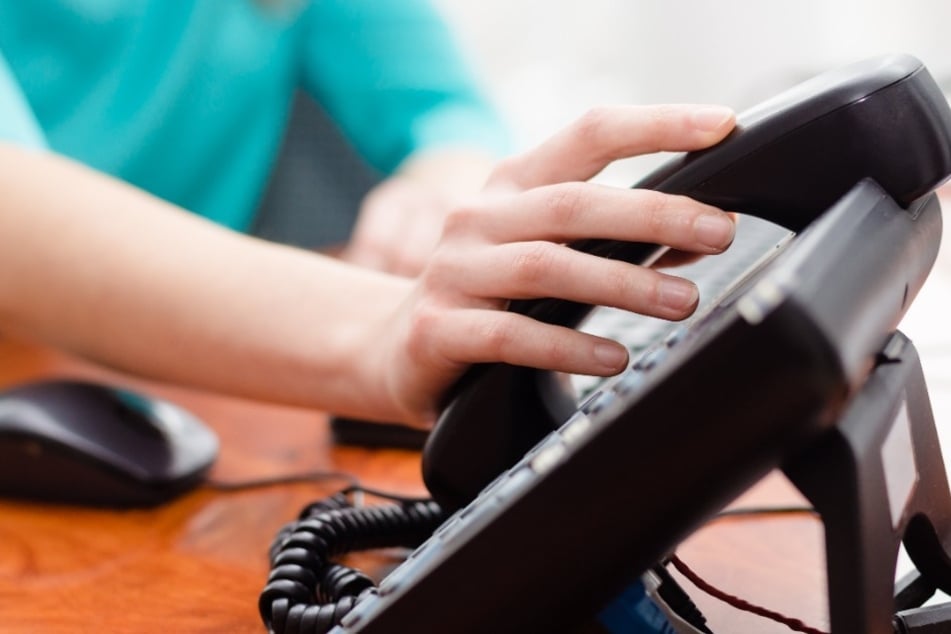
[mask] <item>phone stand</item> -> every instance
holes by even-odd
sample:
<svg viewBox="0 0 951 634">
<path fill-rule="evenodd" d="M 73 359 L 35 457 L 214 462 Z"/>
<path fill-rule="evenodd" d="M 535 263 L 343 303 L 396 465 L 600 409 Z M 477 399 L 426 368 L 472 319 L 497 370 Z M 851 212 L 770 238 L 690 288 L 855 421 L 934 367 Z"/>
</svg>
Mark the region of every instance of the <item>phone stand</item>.
<svg viewBox="0 0 951 634">
<path fill-rule="evenodd" d="M 907 634 L 951 631 L 951 607 L 919 608 L 938 589 L 951 593 L 951 496 L 918 352 L 907 338 L 897 331 L 888 341 L 866 383 L 848 407 L 838 425 L 783 467 L 786 474 L 815 507 L 825 524 L 829 608 L 832 633 Z M 917 570 L 894 584 L 899 547 L 902 541 Z"/>
</svg>

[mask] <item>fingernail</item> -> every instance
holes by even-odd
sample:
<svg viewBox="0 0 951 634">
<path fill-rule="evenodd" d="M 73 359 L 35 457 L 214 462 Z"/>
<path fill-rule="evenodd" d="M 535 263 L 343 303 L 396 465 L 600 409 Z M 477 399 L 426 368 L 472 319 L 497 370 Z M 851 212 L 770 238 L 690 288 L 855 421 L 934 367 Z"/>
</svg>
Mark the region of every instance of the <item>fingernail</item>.
<svg viewBox="0 0 951 634">
<path fill-rule="evenodd" d="M 622 346 L 618 344 L 602 343 L 597 343 L 594 349 L 594 355 L 598 362 L 607 369 L 613 372 L 618 372 L 622 370 L 626 367 L 628 359 L 628 354 L 626 349 Z"/>
<path fill-rule="evenodd" d="M 693 283 L 679 278 L 670 278 L 661 280 L 658 290 L 658 301 L 663 305 L 669 308 L 679 311 L 685 310 L 694 306 L 698 299 L 698 289 Z"/>
<path fill-rule="evenodd" d="M 732 120 L 734 114 L 731 109 L 723 106 L 704 106 L 694 111 L 692 115 L 692 123 L 699 129 L 706 131 L 714 131 L 720 129 L 727 121 Z"/>
<path fill-rule="evenodd" d="M 698 217 L 694 223 L 695 238 L 703 245 L 714 250 L 721 250 L 728 246 L 733 240 L 735 231 L 735 224 L 728 216 L 709 214 L 705 214 Z"/>
</svg>

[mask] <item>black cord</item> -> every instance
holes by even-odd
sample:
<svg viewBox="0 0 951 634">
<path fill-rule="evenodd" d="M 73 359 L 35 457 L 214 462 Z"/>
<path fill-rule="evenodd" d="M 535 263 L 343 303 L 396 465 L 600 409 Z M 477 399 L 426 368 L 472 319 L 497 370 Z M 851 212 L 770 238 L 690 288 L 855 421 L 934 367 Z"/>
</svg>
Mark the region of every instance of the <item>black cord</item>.
<svg viewBox="0 0 951 634">
<path fill-rule="evenodd" d="M 323 471 L 307 471 L 296 473 L 286 474 L 234 481 L 227 481 L 211 479 L 206 480 L 204 484 L 210 488 L 224 492 L 235 492 L 283 485 L 303 483 L 317 483 L 327 481 L 343 481 L 349 483 L 351 487 L 360 487 L 359 480 L 354 476 L 345 472 Z"/>
<path fill-rule="evenodd" d="M 705 617 L 699 608 L 690 597 L 676 581 L 663 564 L 658 564 L 651 569 L 660 580 L 660 584 L 657 589 L 657 594 L 674 613 L 700 632 L 704 634 L 714 634 L 709 628 Z"/>
<path fill-rule="evenodd" d="M 406 496 L 376 489 L 356 483 L 340 492 L 346 494 L 361 493 L 392 501 L 410 504 L 413 503 L 432 501 L 430 497 Z"/>
<path fill-rule="evenodd" d="M 236 481 L 228 481 L 209 479 L 205 481 L 205 486 L 221 492 L 235 492 L 293 484 L 306 483 L 318 483 L 341 480 L 346 482 L 350 485 L 338 492 L 347 495 L 351 495 L 356 493 L 368 495 L 391 501 L 407 503 L 428 501 L 430 497 L 412 496 L 405 496 L 362 485 L 357 477 L 349 473 L 329 471 L 313 471 L 262 477 Z"/>
<path fill-rule="evenodd" d="M 307 505 L 296 521 L 289 523 L 280 530 L 270 549 L 271 574 L 259 598 L 259 610 L 265 626 L 275 634 L 323 634 L 329 631 L 362 600 L 377 591 L 373 580 L 357 570 L 331 561 L 334 557 L 355 551 L 391 547 L 416 548 L 446 519 L 447 515 L 433 500 L 398 496 L 354 484 L 326 499 Z M 372 506 L 356 506 L 353 499 L 356 493 L 373 495 L 390 501 Z"/>
<path fill-rule="evenodd" d="M 325 634 L 335 627 L 358 603 L 377 591 L 374 581 L 359 571 L 331 560 L 337 556 L 358 551 L 391 547 L 415 548 L 431 535 L 449 516 L 430 498 L 402 496 L 360 485 L 355 477 L 341 472 L 311 472 L 237 482 L 208 481 L 209 486 L 226 491 L 237 491 L 283 484 L 343 479 L 351 484 L 334 495 L 310 504 L 302 510 L 297 520 L 286 525 L 280 530 L 270 549 L 271 572 L 259 598 L 259 610 L 265 626 L 274 634 Z M 661 577 L 660 595 L 672 610 L 702 632 L 710 632 L 702 613 L 660 564 L 653 571 Z M 773 507 L 740 507 L 723 511 L 712 519 L 760 515 L 816 513 L 810 506 L 777 506 Z M 388 501 L 374 506 L 362 506 L 362 495 L 369 495 Z"/>
</svg>

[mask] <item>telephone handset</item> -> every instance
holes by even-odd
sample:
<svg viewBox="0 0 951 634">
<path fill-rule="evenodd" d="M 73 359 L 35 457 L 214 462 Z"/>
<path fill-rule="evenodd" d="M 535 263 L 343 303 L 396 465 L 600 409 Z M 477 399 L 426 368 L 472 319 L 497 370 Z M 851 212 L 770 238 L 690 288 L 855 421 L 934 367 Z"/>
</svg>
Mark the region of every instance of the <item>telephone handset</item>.
<svg viewBox="0 0 951 634">
<path fill-rule="evenodd" d="M 919 59 L 906 55 L 890 55 L 866 61 L 815 77 L 739 116 L 736 129 L 716 147 L 677 156 L 634 186 L 685 195 L 727 210 L 757 216 L 799 233 L 862 179 L 872 179 L 903 208 L 942 183 L 951 171 L 951 115 L 945 97 Z M 423 473 L 427 487 L 443 508 L 452 509 L 465 505 L 497 475 L 507 469 L 576 410 L 575 398 L 546 372 L 500 364 L 485 364 L 472 367 L 451 390 L 446 405 L 423 451 Z M 509 309 L 549 323 L 576 328 L 593 307 L 559 299 L 513 301 Z M 639 264 L 650 262 L 664 249 L 655 245 L 593 239 L 571 244 L 575 248 L 601 256 Z"/>
</svg>

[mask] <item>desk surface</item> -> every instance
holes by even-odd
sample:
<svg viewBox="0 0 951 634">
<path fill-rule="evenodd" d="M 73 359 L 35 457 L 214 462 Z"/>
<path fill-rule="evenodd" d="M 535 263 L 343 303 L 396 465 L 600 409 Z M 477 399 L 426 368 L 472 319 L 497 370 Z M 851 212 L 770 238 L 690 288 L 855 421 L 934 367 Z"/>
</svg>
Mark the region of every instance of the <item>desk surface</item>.
<svg viewBox="0 0 951 634">
<path fill-rule="evenodd" d="M 282 486 L 232 493 L 201 489 L 157 510 L 113 512 L 0 501 L 0 630 L 6 633 L 141 632 L 173 631 L 177 634 L 204 632 L 263 633 L 255 604 L 267 572 L 266 550 L 280 525 L 294 518 L 304 504 L 343 486 L 338 482 Z M 223 449 L 211 477 L 221 481 L 236 481 L 311 470 L 343 471 L 358 475 L 364 484 L 406 493 L 423 494 L 416 453 L 333 448 L 324 417 L 315 412 L 265 405 L 137 382 L 34 346 L 0 337 L 0 385 L 49 376 L 87 377 L 121 382 L 181 403 L 207 422 L 219 433 Z"/>
<path fill-rule="evenodd" d="M 157 632 L 172 627 L 177 634 L 205 632 L 263 633 L 256 609 L 257 597 L 267 572 L 266 551 L 275 532 L 308 502 L 339 487 L 340 481 L 279 486 L 234 493 L 200 489 L 158 510 L 112 512 L 0 501 L 0 630 L 6 633 Z M 221 454 L 211 476 L 218 481 L 239 481 L 310 470 L 342 471 L 356 475 L 364 484 L 407 494 L 423 494 L 417 453 L 391 450 L 375 451 L 332 446 L 324 416 L 313 412 L 249 402 L 134 381 L 48 350 L 15 340 L 0 338 L 0 385 L 49 376 L 87 377 L 126 384 L 183 404 L 214 427 L 222 439 Z M 821 627 L 826 624 L 820 524 L 808 516 L 723 520 L 700 533 L 681 548 L 680 556 L 707 579 L 729 591 Z M 785 629 L 696 594 L 713 627 L 727 632 L 789 632 Z M 741 503 L 774 504 L 800 501 L 798 496 L 780 476 L 772 476 L 744 497 Z M 364 558 L 358 563 L 378 572 L 393 563 L 382 556 Z"/>
<path fill-rule="evenodd" d="M 9 634 L 96 632 L 263 633 L 257 613 L 257 597 L 268 571 L 266 551 L 276 530 L 311 500 L 335 491 L 338 483 L 310 483 L 231 493 L 200 489 L 158 510 L 125 512 L 94 511 L 0 501 L 0 631 Z M 42 377 L 67 376 L 103 379 L 135 387 L 180 403 L 208 422 L 220 435 L 223 449 L 211 477 L 225 482 L 316 470 L 351 472 L 367 485 L 407 494 L 425 493 L 419 475 L 419 455 L 404 451 L 376 451 L 333 447 L 324 416 L 313 412 L 265 405 L 135 381 L 34 346 L 0 336 L 0 386 Z M 749 601 L 793 616 L 816 628 L 828 628 L 821 523 L 812 517 L 799 515 L 722 520 L 698 532 L 679 549 L 680 557 L 709 582 Z M 934 271 L 903 322 L 902 329 L 918 345 L 943 446 L 951 452 L 951 374 L 951 329 L 946 325 L 948 298 L 951 294 L 951 239 L 947 234 Z M 714 631 L 741 634 L 789 633 L 786 627 L 737 611 L 685 585 L 707 616 Z M 773 474 L 742 497 L 738 505 L 777 505 L 803 502 L 781 475 Z M 376 573 L 395 563 L 381 556 L 362 558 L 355 564 Z M 942 204 L 951 207 L 947 190 Z"/>
<path fill-rule="evenodd" d="M 311 500 L 337 490 L 339 483 L 308 483 L 229 493 L 202 488 L 164 507 L 149 511 L 109 512 L 0 501 L 0 630 L 6 634 L 95 632 L 263 633 L 256 609 L 257 598 L 268 570 L 266 551 L 277 529 Z M 340 471 L 357 475 L 364 484 L 406 494 L 423 494 L 417 453 L 396 450 L 374 451 L 332 446 L 324 416 L 310 411 L 260 404 L 136 381 L 0 334 L 0 387 L 41 377 L 64 376 L 103 379 L 131 386 L 185 405 L 219 433 L 223 448 L 211 476 L 218 481 L 239 481 L 311 470 Z M 710 583 L 747 600 L 797 618 L 820 630 L 828 627 L 821 523 L 808 515 L 721 520 L 700 531 L 679 549 L 680 557 Z M 951 401 L 951 328 L 946 327 L 948 298 L 951 293 L 951 237 L 946 235 L 936 268 L 901 326 L 919 348 L 943 445 L 951 456 Z M 788 634 L 788 628 L 736 610 L 702 594 L 685 581 L 715 631 L 736 634 Z M 781 475 L 773 474 L 741 498 L 737 505 L 777 505 L 802 503 L 802 499 Z M 395 563 L 382 556 L 360 558 L 355 564 L 373 574 Z"/>
</svg>

